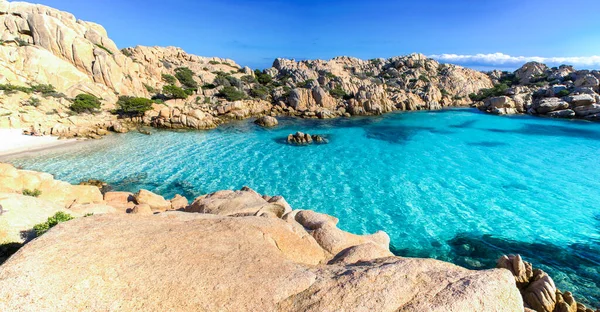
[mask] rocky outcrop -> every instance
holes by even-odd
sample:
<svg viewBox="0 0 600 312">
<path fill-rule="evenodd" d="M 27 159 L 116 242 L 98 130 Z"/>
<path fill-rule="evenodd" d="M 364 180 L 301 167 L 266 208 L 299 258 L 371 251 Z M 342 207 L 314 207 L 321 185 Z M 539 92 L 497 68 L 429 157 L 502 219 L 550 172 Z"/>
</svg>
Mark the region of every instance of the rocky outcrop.
<svg viewBox="0 0 600 312">
<path fill-rule="evenodd" d="M 267 128 L 276 126 L 278 125 L 278 121 L 275 117 L 269 116 L 264 116 L 259 118 L 254 122 L 259 126 Z"/>
<path fill-rule="evenodd" d="M 37 223 L 56 211 L 73 213 L 75 206 L 95 215 L 61 223 L 20 249 L 0 267 L 0 304 L 1 311 L 67 310 L 81 306 L 90 311 L 121 310 L 169 310 L 335 311 L 344 310 L 394 311 L 524 311 L 545 311 L 560 312 L 591 311 L 575 301 L 571 293 L 558 291 L 550 277 L 517 256 L 504 256 L 498 262 L 499 269 L 472 271 L 439 260 L 394 257 L 389 250 L 390 237 L 382 231 L 369 235 L 356 235 L 338 229 L 338 218 L 308 210 L 294 210 L 283 197 L 263 195 L 245 187 L 238 191 L 221 191 L 199 197 L 189 207 L 185 198 L 179 195 L 169 201 L 147 191 L 141 191 L 136 195 L 125 192 L 106 192 L 102 203 L 73 205 L 69 208 L 38 198 L 0 191 L 0 229 L 11 228 L 26 232 L 32 227 L 21 222 L 23 215 Z M 20 170 L 4 164 L 0 184 L 13 183 Z M 151 203 L 170 204 L 171 208 L 188 211 L 153 211 Z M 0 253 L 14 245 L 0 245 Z M 127 215 L 121 212 L 131 205 Z M 27 176 L 44 176 L 42 173 L 31 174 Z"/>
<path fill-rule="evenodd" d="M 482 90 L 477 94 L 471 94 L 472 99 L 479 101 L 476 106 L 483 111 L 496 114 L 513 114 L 522 113 L 559 118 L 581 118 L 591 120 L 600 120 L 600 94 L 598 94 L 600 85 L 600 72 L 583 70 L 577 71 L 570 66 L 563 65 L 557 68 L 549 68 L 543 64 L 532 62 L 525 65 L 513 73 L 503 72 L 489 72 L 490 77 L 494 79 L 495 88 Z"/>
<path fill-rule="evenodd" d="M 297 132 L 293 134 L 289 134 L 287 138 L 287 143 L 294 145 L 309 145 L 314 143 L 317 144 L 324 144 L 329 143 L 327 139 L 320 135 L 311 135 L 307 133 L 299 132 Z"/>
<path fill-rule="evenodd" d="M 564 293 L 557 289 L 551 277 L 542 270 L 532 268 L 531 264 L 525 261 L 518 255 L 503 255 L 497 262 L 497 267 L 509 270 L 514 276 L 516 283 L 523 297 L 524 305 L 526 311 L 531 310 L 539 312 L 593 312 L 593 310 L 586 308 L 583 304 L 577 303 L 570 292 L 566 291 Z"/>
<path fill-rule="evenodd" d="M 522 301 L 509 272 L 504 270 L 471 271 L 436 260 L 393 257 L 384 252 L 364 252 L 373 247 L 354 247 L 338 258 L 347 260 L 326 264 L 331 257 L 301 224 L 280 219 L 251 216 L 235 217 L 177 212 L 169 212 L 151 216 L 137 215 L 102 215 L 78 219 L 61 224 L 23 248 L 0 267 L 0 299 L 0 310 L 38 310 L 42 309 L 67 310 L 79 305 L 90 311 L 145 309 L 152 311 L 170 309 L 184 310 L 271 311 L 331 311 L 350 310 L 397 311 L 522 311 Z M 352 254 L 361 264 L 351 263 Z"/>
</svg>

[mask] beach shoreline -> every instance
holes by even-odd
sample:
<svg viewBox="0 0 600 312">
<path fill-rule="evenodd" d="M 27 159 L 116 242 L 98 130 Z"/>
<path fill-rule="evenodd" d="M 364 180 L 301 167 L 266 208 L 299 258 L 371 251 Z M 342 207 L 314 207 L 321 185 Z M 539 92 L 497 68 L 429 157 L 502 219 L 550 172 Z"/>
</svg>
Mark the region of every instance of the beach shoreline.
<svg viewBox="0 0 600 312">
<path fill-rule="evenodd" d="M 32 136 L 23 134 L 22 129 L 0 129 L 0 157 L 12 156 L 17 154 L 33 152 L 37 152 L 79 142 L 77 139 L 60 139 L 54 136 Z"/>
</svg>

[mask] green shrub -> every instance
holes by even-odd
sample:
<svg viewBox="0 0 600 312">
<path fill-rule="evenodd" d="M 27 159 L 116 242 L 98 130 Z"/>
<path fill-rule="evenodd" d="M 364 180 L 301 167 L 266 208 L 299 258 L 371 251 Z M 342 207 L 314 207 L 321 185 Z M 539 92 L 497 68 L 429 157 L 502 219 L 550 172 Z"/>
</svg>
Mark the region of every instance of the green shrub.
<svg viewBox="0 0 600 312">
<path fill-rule="evenodd" d="M 507 89 L 509 89 L 509 86 L 503 83 L 497 85 L 492 88 L 486 89 L 481 89 L 477 94 L 473 93 L 469 95 L 470 99 L 473 101 L 481 101 L 487 98 L 496 96 L 500 96 L 505 95 Z"/>
<path fill-rule="evenodd" d="M 337 78 L 337 76 L 330 72 L 326 72 L 325 75 L 325 77 L 332 80 Z"/>
<path fill-rule="evenodd" d="M 30 88 L 22 86 L 18 86 L 10 84 L 0 84 L 0 90 L 6 91 L 6 93 L 14 93 L 18 91 L 26 93 L 31 93 L 34 91 Z"/>
<path fill-rule="evenodd" d="M 158 90 L 153 87 L 149 85 L 144 83 L 145 84 L 143 84 L 146 89 L 149 93 L 153 93 L 154 94 L 158 93 Z"/>
<path fill-rule="evenodd" d="M 265 86 L 259 85 L 255 85 L 250 91 L 250 95 L 255 98 L 259 98 L 263 100 L 266 100 L 268 97 L 270 93 L 270 89 Z"/>
<path fill-rule="evenodd" d="M 48 218 L 46 222 L 38 224 L 33 227 L 33 229 L 38 237 L 42 235 L 52 228 L 53 227 L 60 223 L 68 221 L 74 219 L 72 216 L 64 212 L 59 211 L 53 216 Z"/>
<path fill-rule="evenodd" d="M 189 68 L 185 67 L 180 67 L 176 69 L 175 70 L 175 76 L 179 81 L 185 88 L 197 90 L 198 86 L 197 82 L 193 79 L 193 73 Z"/>
<path fill-rule="evenodd" d="M 205 84 L 201 87 L 204 91 L 205 90 L 213 89 L 217 87 L 215 84 Z"/>
<path fill-rule="evenodd" d="M 41 103 L 40 99 L 35 97 L 32 97 L 24 103 L 25 106 L 29 106 L 38 107 Z"/>
<path fill-rule="evenodd" d="M 107 48 L 102 45 L 98 44 L 96 44 L 97 47 L 105 51 L 111 55 L 114 55 L 114 53 Z"/>
<path fill-rule="evenodd" d="M 162 80 L 168 84 L 173 85 L 176 83 L 177 79 L 173 76 L 169 74 L 162 74 Z"/>
<path fill-rule="evenodd" d="M 301 82 L 298 82 L 296 85 L 296 87 L 301 88 L 308 88 L 310 84 L 315 80 L 313 79 L 309 79 Z"/>
<path fill-rule="evenodd" d="M 231 86 L 227 86 L 222 89 L 217 96 L 222 97 L 228 100 L 229 101 L 236 101 L 241 100 L 245 98 L 245 93 Z"/>
<path fill-rule="evenodd" d="M 343 98 L 348 94 L 338 85 L 333 89 L 328 92 L 335 98 L 339 98 L 337 99 Z"/>
<path fill-rule="evenodd" d="M 39 197 L 41 195 L 41 191 L 38 189 L 31 190 L 29 189 L 23 189 L 22 194 L 26 196 L 37 197 Z"/>
<path fill-rule="evenodd" d="M 93 95 L 84 93 L 76 96 L 71 105 L 70 109 L 77 113 L 88 112 L 92 112 L 98 109 L 100 109 L 101 105 L 100 99 Z"/>
<path fill-rule="evenodd" d="M 250 75 L 245 75 L 241 77 L 241 81 L 247 84 L 249 84 L 253 83 L 257 81 L 256 78 Z"/>
<path fill-rule="evenodd" d="M 557 93 L 556 94 L 557 97 L 561 97 L 568 96 L 570 93 L 570 91 L 565 89 L 563 90 L 562 90 Z"/>
<path fill-rule="evenodd" d="M 255 71 L 256 80 L 261 84 L 265 85 L 269 84 L 272 80 L 272 78 L 270 75 L 266 74 L 261 71 L 257 69 Z"/>
<path fill-rule="evenodd" d="M 224 75 L 217 75 L 212 83 L 217 86 L 222 86 L 226 87 L 231 86 L 231 85 L 228 78 L 230 76 Z"/>
<path fill-rule="evenodd" d="M 36 92 L 41 93 L 45 95 L 56 93 L 55 87 L 50 84 L 35 84 L 30 86 L 33 92 Z"/>
<path fill-rule="evenodd" d="M 217 61 L 212 60 L 208 62 L 210 63 L 209 64 L 213 65 L 217 65 L 221 64 L 221 63 Z"/>
<path fill-rule="evenodd" d="M 170 98 L 175 99 L 186 99 L 188 95 L 185 90 L 179 87 L 172 85 L 168 85 L 163 87 L 163 93 Z"/>
<path fill-rule="evenodd" d="M 152 100 L 146 98 L 126 96 L 120 96 L 117 105 L 118 109 L 118 113 L 124 115 L 136 116 L 143 115 L 146 111 L 150 110 L 153 102 Z"/>
<path fill-rule="evenodd" d="M 30 45 L 29 42 L 28 42 L 25 40 L 17 37 L 16 39 L 15 37 L 15 43 L 16 41 L 17 45 L 21 47 L 28 46 Z"/>
<path fill-rule="evenodd" d="M 122 49 L 121 52 L 123 54 L 128 57 L 131 57 L 133 55 L 130 51 L 126 49 Z"/>
<path fill-rule="evenodd" d="M 440 91 L 443 97 L 444 96 L 448 96 L 451 94 L 445 89 L 441 89 Z"/>
<path fill-rule="evenodd" d="M 431 81 L 423 74 L 421 75 L 420 75 L 418 79 L 421 81 L 425 82 L 427 83 Z"/>
</svg>

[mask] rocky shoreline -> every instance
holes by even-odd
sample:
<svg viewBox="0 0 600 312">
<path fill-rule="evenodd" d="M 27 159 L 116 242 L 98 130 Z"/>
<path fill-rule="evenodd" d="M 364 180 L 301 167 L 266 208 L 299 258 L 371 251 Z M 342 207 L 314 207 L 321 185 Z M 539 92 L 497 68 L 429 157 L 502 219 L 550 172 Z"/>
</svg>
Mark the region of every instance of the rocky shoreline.
<svg viewBox="0 0 600 312">
<path fill-rule="evenodd" d="M 100 181 L 87 181 L 77 186 L 55 180 L 50 174 L 18 169 L 9 164 L 0 164 L 0 251 L 4 253 L 17 252 L 0 266 L 0 299 L 0 310 L 36 310 L 42 307 L 62 308 L 80 306 L 93 310 L 105 310 L 116 303 L 120 310 L 134 309 L 143 304 L 145 309 L 158 310 L 167 306 L 182 309 L 200 308 L 213 310 L 220 306 L 228 309 L 298 311 L 351 309 L 410 311 L 421 310 L 444 311 L 594 311 L 576 302 L 572 293 L 558 291 L 550 276 L 515 255 L 504 256 L 498 260 L 498 269 L 471 271 L 438 260 L 396 257 L 390 252 L 388 235 L 382 231 L 369 235 L 354 235 L 337 228 L 338 218 L 308 210 L 293 209 L 282 196 L 261 195 L 246 187 L 237 191 L 225 190 L 201 196 L 191 202 L 179 195 L 169 200 L 146 190 L 133 193 L 109 191 Z M 64 222 L 35 239 L 34 226 L 59 212 L 74 216 L 75 220 Z M 167 295 L 182 287 L 188 289 L 187 296 Z M 230 289 L 245 289 L 244 295 L 230 293 Z M 161 285 L 155 285 L 153 275 L 161 278 Z M 63 274 L 73 269 L 77 270 L 77 274 Z"/>
</svg>

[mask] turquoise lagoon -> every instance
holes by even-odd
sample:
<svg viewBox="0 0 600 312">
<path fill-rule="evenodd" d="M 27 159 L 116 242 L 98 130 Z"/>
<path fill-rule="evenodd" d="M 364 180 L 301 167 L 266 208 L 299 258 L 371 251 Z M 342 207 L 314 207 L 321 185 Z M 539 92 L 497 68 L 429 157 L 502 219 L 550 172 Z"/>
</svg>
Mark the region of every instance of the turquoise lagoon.
<svg viewBox="0 0 600 312">
<path fill-rule="evenodd" d="M 223 189 L 238 189 L 246 185 L 264 194 L 283 195 L 294 208 L 312 209 L 339 217 L 341 228 L 359 234 L 384 230 L 390 235 L 393 252 L 401 256 L 432 257 L 475 269 L 494 267 L 496 258 L 505 253 L 521 253 L 525 259 L 550 272 L 559 287 L 573 292 L 598 306 L 600 300 L 600 124 L 529 117 L 501 117 L 482 114 L 470 109 L 428 112 L 395 113 L 376 117 L 324 120 L 280 119 L 280 126 L 273 129 L 262 129 L 249 121 L 235 122 L 210 131 L 155 131 L 149 136 L 138 133 L 110 136 L 101 140 L 80 143 L 69 147 L 2 159 L 24 168 L 52 173 L 58 178 L 74 183 L 91 178 L 105 180 L 119 190 L 134 191 L 145 188 L 169 197 L 179 193 L 189 198 Z M 301 147 L 285 144 L 285 136 L 296 131 L 327 135 L 330 144 Z"/>
</svg>

